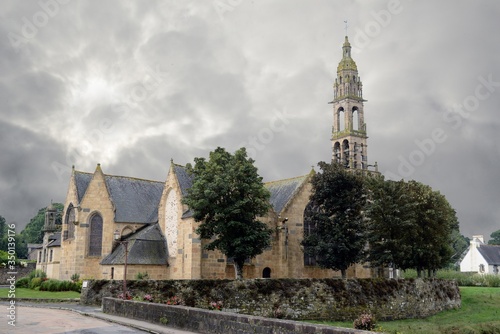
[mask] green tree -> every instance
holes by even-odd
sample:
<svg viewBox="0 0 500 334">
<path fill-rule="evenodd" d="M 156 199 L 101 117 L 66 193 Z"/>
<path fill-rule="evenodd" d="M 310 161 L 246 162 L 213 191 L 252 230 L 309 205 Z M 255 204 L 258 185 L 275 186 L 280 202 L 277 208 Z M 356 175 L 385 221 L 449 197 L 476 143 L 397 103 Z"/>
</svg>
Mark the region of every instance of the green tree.
<svg viewBox="0 0 500 334">
<path fill-rule="evenodd" d="M 452 241 L 452 233 L 454 229 L 458 230 L 458 222 L 455 211 L 443 195 L 436 191 L 433 191 L 431 187 L 415 181 L 410 181 L 406 184 L 406 188 L 414 205 L 412 215 L 413 223 L 411 227 L 405 235 L 404 243 L 410 246 L 410 251 L 407 255 L 406 259 L 403 263 L 403 269 L 410 268 L 416 269 L 420 278 L 423 270 L 429 270 L 429 275 L 433 272 L 448 265 L 453 254 Z"/>
<path fill-rule="evenodd" d="M 468 250 L 470 243 L 470 239 L 460 234 L 459 230 L 458 228 L 452 230 L 451 240 L 452 240 L 453 255 L 451 257 L 450 262 L 450 266 L 455 267 L 459 266 L 459 261 L 461 261 L 463 257 L 465 251 Z"/>
<path fill-rule="evenodd" d="M 305 213 L 305 219 L 309 220 L 312 228 L 304 237 L 302 244 L 305 253 L 316 258 L 317 263 L 320 267 L 341 271 L 342 277 L 346 279 L 346 271 L 348 267 L 362 259 L 362 252 L 365 245 L 364 221 L 362 213 L 366 200 L 363 177 L 355 173 L 347 170 L 337 163 L 331 163 L 319 162 L 320 172 L 314 175 L 311 180 L 312 186 L 312 193 L 310 197 L 310 203 L 311 209 Z"/>
<path fill-rule="evenodd" d="M 241 148 L 232 155 L 220 147 L 210 153 L 208 162 L 203 158 L 196 158 L 194 167 L 188 167 L 188 171 L 194 176 L 193 183 L 183 201 L 192 210 L 195 221 L 201 222 L 196 231 L 202 239 L 211 240 L 204 248 L 211 250 L 219 250 L 229 258 L 234 260 L 236 279 L 242 279 L 243 262 L 262 253 L 270 244 L 271 229 L 256 218 L 266 215 L 270 207 L 269 200 L 270 194 L 264 186 L 252 159 L 247 157 L 245 148 Z"/>
<path fill-rule="evenodd" d="M 411 250 L 410 244 L 405 240 L 411 237 L 411 230 L 413 226 L 414 204 L 407 192 L 404 181 L 387 181 L 382 177 L 371 177 L 366 179 L 368 191 L 368 198 L 366 211 L 367 221 L 367 230 L 369 246 L 367 253 L 367 259 L 373 267 L 390 267 L 404 269 L 403 264 Z"/>
<path fill-rule="evenodd" d="M 5 218 L 2 216 L 0 216 L 0 239 L 3 239 L 7 234 L 7 227 Z"/>
<path fill-rule="evenodd" d="M 43 243 L 43 229 L 45 221 L 45 214 L 47 207 L 40 209 L 35 217 L 33 217 L 20 234 L 22 239 L 25 243 Z M 57 211 L 56 221 L 56 225 L 60 226 L 62 221 L 63 204 L 59 203 L 53 203 L 53 205 Z"/>
<path fill-rule="evenodd" d="M 489 245 L 500 245 L 500 230 L 498 230 L 490 234 L 491 239 L 488 242 Z"/>
<path fill-rule="evenodd" d="M 424 269 L 431 272 L 449 265 L 455 259 L 461 256 L 463 245 L 463 241 L 457 238 L 458 231 L 458 223 L 455 212 L 444 196 L 430 187 L 415 181 L 403 182 L 386 181 L 381 178 L 368 178 L 369 198 L 366 213 L 368 221 L 368 238 L 369 242 L 368 259 L 373 266 L 385 266 L 391 264 L 396 268 L 403 269 L 416 269 L 420 278 Z"/>
</svg>

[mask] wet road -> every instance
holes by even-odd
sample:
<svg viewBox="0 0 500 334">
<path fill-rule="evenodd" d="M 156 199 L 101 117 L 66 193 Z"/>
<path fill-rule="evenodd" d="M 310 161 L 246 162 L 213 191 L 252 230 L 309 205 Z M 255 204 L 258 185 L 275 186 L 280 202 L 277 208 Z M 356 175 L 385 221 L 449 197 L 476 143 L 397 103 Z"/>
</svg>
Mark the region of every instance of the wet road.
<svg viewBox="0 0 500 334">
<path fill-rule="evenodd" d="M 0 324 L 0 333 L 7 333 L 46 334 L 67 333 L 75 334 L 79 333 L 84 334 L 114 334 L 122 333 L 126 334 L 145 333 L 146 332 L 111 323 L 106 321 L 91 317 L 82 315 L 73 311 L 65 310 L 24 307 L 20 306 L 16 307 L 15 322 L 15 327 L 9 324 L 10 320 L 6 314 Z"/>
</svg>

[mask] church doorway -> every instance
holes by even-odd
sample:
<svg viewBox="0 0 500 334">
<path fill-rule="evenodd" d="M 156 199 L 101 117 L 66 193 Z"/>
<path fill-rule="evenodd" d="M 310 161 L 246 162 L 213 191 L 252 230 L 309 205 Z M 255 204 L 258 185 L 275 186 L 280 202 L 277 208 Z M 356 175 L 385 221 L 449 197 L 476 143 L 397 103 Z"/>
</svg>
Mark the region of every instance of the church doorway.
<svg viewBox="0 0 500 334">
<path fill-rule="evenodd" d="M 265 267 L 267 268 L 264 268 L 262 276 L 262 278 L 271 278 L 271 269 L 269 267 Z"/>
</svg>

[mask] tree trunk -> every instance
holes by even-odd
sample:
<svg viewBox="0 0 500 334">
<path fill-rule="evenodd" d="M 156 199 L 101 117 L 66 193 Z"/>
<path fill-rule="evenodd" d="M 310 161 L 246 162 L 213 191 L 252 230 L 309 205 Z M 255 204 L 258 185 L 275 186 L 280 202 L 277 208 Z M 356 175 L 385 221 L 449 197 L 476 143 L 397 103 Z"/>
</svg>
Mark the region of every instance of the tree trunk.
<svg viewBox="0 0 500 334">
<path fill-rule="evenodd" d="M 342 279 L 346 279 L 347 278 L 346 269 L 341 269 L 341 273 Z"/>
<path fill-rule="evenodd" d="M 237 280 L 242 280 L 243 278 L 243 270 L 244 260 L 243 262 L 237 261 L 235 260 L 234 262 L 235 276 Z"/>
<path fill-rule="evenodd" d="M 422 270 L 419 268 L 417 268 L 417 276 L 418 278 L 422 278 Z"/>
</svg>

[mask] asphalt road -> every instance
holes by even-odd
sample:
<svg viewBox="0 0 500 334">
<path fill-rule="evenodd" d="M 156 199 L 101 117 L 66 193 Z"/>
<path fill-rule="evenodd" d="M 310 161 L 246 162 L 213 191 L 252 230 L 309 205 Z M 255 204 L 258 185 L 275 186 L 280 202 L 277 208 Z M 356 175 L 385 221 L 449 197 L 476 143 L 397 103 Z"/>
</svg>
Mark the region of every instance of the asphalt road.
<svg viewBox="0 0 500 334">
<path fill-rule="evenodd" d="M 58 334 L 62 333 L 71 334 L 116 334 L 120 333 L 129 334 L 149 333 L 166 334 L 197 334 L 195 333 L 149 323 L 142 321 L 104 314 L 98 306 L 87 306 L 69 303 L 53 304 L 36 303 L 31 305 L 23 302 L 15 304 L 15 315 L 9 308 L 8 302 L 0 302 L 0 334 Z M 12 323 L 12 316 L 16 320 Z"/>
<path fill-rule="evenodd" d="M 147 332 L 112 323 L 106 321 L 67 310 L 24 307 L 16 307 L 15 322 L 15 327 L 8 323 L 10 320 L 7 315 L 3 317 L 3 321 L 0 322 L 0 333 L 9 333 L 44 334 L 54 334 L 58 333 L 77 334 L 119 334 L 117 333 L 130 334 L 147 333 Z"/>
</svg>

